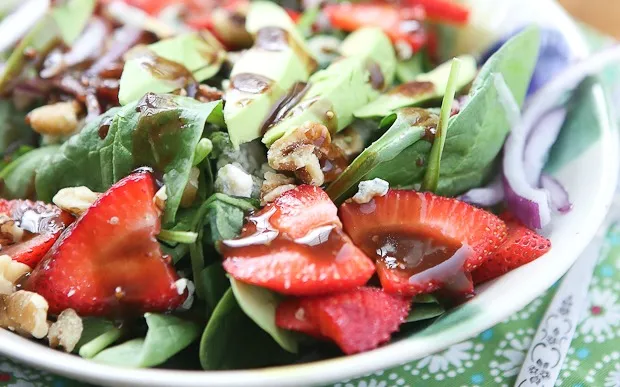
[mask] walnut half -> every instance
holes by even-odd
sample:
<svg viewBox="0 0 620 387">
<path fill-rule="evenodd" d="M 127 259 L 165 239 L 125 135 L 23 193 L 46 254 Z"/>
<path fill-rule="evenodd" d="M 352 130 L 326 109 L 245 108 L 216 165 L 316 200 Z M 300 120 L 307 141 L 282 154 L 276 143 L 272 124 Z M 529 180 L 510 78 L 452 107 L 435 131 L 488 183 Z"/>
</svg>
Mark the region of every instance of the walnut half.
<svg viewBox="0 0 620 387">
<path fill-rule="evenodd" d="M 49 345 L 53 348 L 62 347 L 67 352 L 72 352 L 80 339 L 83 331 L 83 324 L 82 320 L 73 309 L 67 309 L 60 313 L 56 321 L 50 326 L 48 334 Z"/>
<path fill-rule="evenodd" d="M 306 122 L 303 126 L 275 141 L 268 151 L 268 164 L 276 170 L 293 172 L 298 179 L 304 183 L 319 186 L 336 178 L 346 167 L 348 163 L 343 153 L 336 145 L 332 144 L 330 133 L 326 126 L 318 123 Z"/>
<path fill-rule="evenodd" d="M 23 290 L 20 290 L 9 295 L 0 295 L 0 328 L 5 328 L 16 332 L 22 335 L 35 337 L 40 339 L 46 336 L 48 332 L 47 314 L 49 306 L 46 300 L 41 296 L 35 293 Z"/>
<path fill-rule="evenodd" d="M 268 171 L 264 173 L 264 179 L 260 193 L 261 202 L 263 205 L 274 201 L 280 195 L 287 191 L 295 188 L 294 179 L 285 175 Z"/>
<path fill-rule="evenodd" d="M 15 283 L 23 276 L 31 271 L 31 268 L 25 264 L 14 261 L 7 255 L 2 255 L 0 258 L 0 295 L 9 295 L 15 291 Z"/>
</svg>

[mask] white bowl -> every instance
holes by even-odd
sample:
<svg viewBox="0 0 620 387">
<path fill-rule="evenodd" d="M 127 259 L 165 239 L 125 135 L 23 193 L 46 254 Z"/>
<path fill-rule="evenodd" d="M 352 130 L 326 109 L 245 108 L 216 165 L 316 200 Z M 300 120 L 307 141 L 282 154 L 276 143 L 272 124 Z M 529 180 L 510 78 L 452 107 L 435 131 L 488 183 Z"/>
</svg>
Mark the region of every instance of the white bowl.
<svg viewBox="0 0 620 387">
<path fill-rule="evenodd" d="M 557 218 L 549 236 L 553 246 L 552 250 L 542 258 L 504 276 L 480 289 L 479 294 L 468 303 L 451 311 L 424 330 L 409 337 L 366 353 L 311 363 L 255 370 L 213 372 L 115 368 L 49 349 L 43 345 L 25 339 L 4 330 L 0 330 L 0 353 L 24 363 L 75 379 L 103 385 L 144 386 L 293 386 L 326 384 L 399 364 L 426 356 L 471 337 L 500 322 L 525 306 L 559 279 L 570 267 L 596 232 L 609 208 L 616 185 L 618 165 L 618 135 L 608 112 L 602 87 L 596 84 L 590 93 L 594 103 L 593 119 L 586 123 L 591 131 L 599 133 L 598 138 L 590 139 L 590 145 L 553 174 L 566 185 L 574 204 L 573 212 Z M 471 0 L 474 8 L 473 20 L 479 28 L 470 30 L 462 35 L 458 47 L 472 51 L 479 51 L 496 37 L 509 32 L 526 22 L 555 26 L 566 35 L 576 56 L 587 55 L 587 46 L 577 27 L 556 3 L 543 0 Z"/>
</svg>

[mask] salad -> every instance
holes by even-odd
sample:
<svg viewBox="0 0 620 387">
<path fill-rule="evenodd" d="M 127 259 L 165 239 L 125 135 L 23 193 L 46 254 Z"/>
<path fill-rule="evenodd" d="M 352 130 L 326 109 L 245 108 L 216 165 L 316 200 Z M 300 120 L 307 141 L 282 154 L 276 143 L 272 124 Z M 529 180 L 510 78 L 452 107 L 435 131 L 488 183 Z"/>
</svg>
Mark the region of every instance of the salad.
<svg viewBox="0 0 620 387">
<path fill-rule="evenodd" d="M 617 48 L 578 62 L 571 57 L 565 41 L 557 32 L 528 26 L 503 39 L 485 54 L 453 56 L 454 37 L 470 23 L 470 8 L 449 0 L 267 2 L 263 1 L 120 0 L 10 1 L 0 4 L 0 203 L 0 327 L 93 361 L 127 367 L 158 367 L 214 370 L 251 368 L 302 362 L 371 350 L 426 326 L 449 309 L 475 296 L 475 287 L 543 256 L 553 246 L 545 237 L 554 217 L 571 210 L 568 195 L 559 182 L 543 172 L 546 159 L 566 117 L 561 98 L 587 75 L 617 57 Z"/>
</svg>

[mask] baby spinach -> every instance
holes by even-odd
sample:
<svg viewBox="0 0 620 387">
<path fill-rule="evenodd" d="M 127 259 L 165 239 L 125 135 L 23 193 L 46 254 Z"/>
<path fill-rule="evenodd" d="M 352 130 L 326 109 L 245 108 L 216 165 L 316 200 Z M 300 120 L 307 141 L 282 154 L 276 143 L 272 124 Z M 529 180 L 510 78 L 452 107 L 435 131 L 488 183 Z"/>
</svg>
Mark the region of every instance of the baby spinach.
<svg viewBox="0 0 620 387">
<path fill-rule="evenodd" d="M 25 113 L 17 109 L 11 101 L 6 99 L 0 101 L 0 154 L 6 157 L 6 153 L 10 153 L 14 148 L 20 145 L 34 145 L 36 133 L 25 123 Z M 0 71 L 0 78 L 1 76 L 1 70 Z"/>
<path fill-rule="evenodd" d="M 230 278 L 231 287 L 238 304 L 245 313 L 249 317 L 261 328 L 266 332 L 284 349 L 289 352 L 297 353 L 298 349 L 298 344 L 294 333 L 277 327 L 275 321 L 276 308 L 282 297 L 275 293 L 265 288 L 250 285 L 237 281 L 233 278 Z"/>
<path fill-rule="evenodd" d="M 201 365 L 206 370 L 223 370 L 257 368 L 293 361 L 293 355 L 285 351 L 263 330 L 250 319 L 241 308 L 235 298 L 232 289 L 229 289 L 218 304 L 202 335 L 199 352 Z"/>
<path fill-rule="evenodd" d="M 78 134 L 70 138 L 49 161 L 38 169 L 35 182 L 37 194 L 41 200 L 49 201 L 58 190 L 65 187 L 84 185 L 94 191 L 103 192 L 113 184 L 136 168 L 142 166 L 148 166 L 163 174 L 163 180 L 166 186 L 167 200 L 163 219 L 164 225 L 174 222 L 184 189 L 188 181 L 196 146 L 201 139 L 206 123 L 223 124 L 221 101 L 202 103 L 190 98 L 180 96 L 147 94 L 141 101 L 116 109 L 111 109 L 99 118 L 90 123 Z"/>
<path fill-rule="evenodd" d="M 48 146 L 32 150 L 24 154 L 13 161 L 0 171 L 0 197 L 8 199 L 28 198 L 32 200 L 35 196 L 35 189 L 34 185 L 35 175 L 35 170 L 41 165 L 45 164 L 50 156 L 58 151 L 59 146 Z"/>
<path fill-rule="evenodd" d="M 436 127 L 438 118 L 424 109 L 414 108 L 405 108 L 398 111 L 395 115 L 388 117 L 383 121 L 395 120 L 389 129 L 376 141 L 368 147 L 327 187 L 326 191 L 332 200 L 336 202 L 343 202 L 355 189 L 360 181 L 371 178 L 369 176 L 378 177 L 376 171 L 384 164 L 390 164 L 392 160 L 404 151 L 424 138 L 429 130 Z M 405 174 L 411 165 L 415 166 L 415 157 L 406 163 Z M 388 176 L 381 174 L 379 177 L 393 183 Z"/>
<path fill-rule="evenodd" d="M 258 206 L 249 199 L 231 197 L 221 193 L 215 193 L 208 198 L 195 212 L 190 228 L 190 230 L 198 233 L 198 237 L 196 242 L 190 245 L 190 255 L 193 274 L 195 278 L 201 279 L 201 274 L 205 267 L 205 262 L 203 240 L 205 238 L 211 243 L 215 245 L 219 240 L 235 238 L 241 230 L 246 212 L 253 210 Z M 204 284 L 200 280 L 196 282 L 196 293 L 199 298 L 204 299 L 206 297 Z"/>
<path fill-rule="evenodd" d="M 202 272 L 198 281 L 202 281 L 205 295 L 205 300 L 210 312 L 213 312 L 219 302 L 230 287 L 230 282 L 224 269 L 221 262 L 216 262 L 207 266 Z"/>
<path fill-rule="evenodd" d="M 531 75 L 535 65 L 540 41 L 538 29 L 534 27 L 525 30 L 511 39 L 484 64 L 469 93 L 469 101 L 458 114 L 452 117 L 449 121 L 437 191 L 441 195 L 452 196 L 463 192 L 470 188 L 483 184 L 493 171 L 494 162 L 502 147 L 510 126 L 509 119 L 500 99 L 494 81 L 499 75 L 503 76 L 508 87 L 519 104 L 523 102 Z M 409 187 L 416 186 L 422 182 L 431 145 L 425 141 L 413 141 L 404 134 L 409 132 L 406 121 L 397 118 L 391 128 L 379 139 L 358 156 L 346 170 L 328 187 L 327 191 L 333 200 L 342 201 L 353 192 L 360 180 L 379 177 L 389 182 L 391 186 Z M 396 117 L 408 115 L 414 110 L 410 108 L 397 111 Z"/>
<path fill-rule="evenodd" d="M 192 343 L 200 334 L 198 325 L 194 322 L 183 320 L 175 316 L 150 313 L 146 313 L 145 317 L 148 327 L 148 331 L 145 338 L 137 338 L 104 350 L 93 357 L 94 361 L 122 367 L 136 368 L 151 367 L 161 364 Z"/>
<path fill-rule="evenodd" d="M 125 64 L 120 81 L 119 100 L 121 104 L 125 105 L 140 98 L 147 93 L 167 93 L 186 86 L 186 82 L 200 82 L 214 76 L 219 70 L 225 56 L 225 52 L 219 43 L 210 33 L 205 31 L 183 34 L 175 37 L 163 40 L 140 49 L 136 49 Z"/>
<path fill-rule="evenodd" d="M 445 89 L 445 94 L 442 103 L 440 113 L 439 120 L 430 153 L 429 161 L 422 185 L 422 190 L 434 191 L 437 189 L 440 172 L 440 165 L 444 146 L 448 128 L 448 121 L 450 117 L 451 110 L 459 80 L 458 78 L 461 68 L 461 59 L 455 58 L 452 62 L 450 71 Z"/>
</svg>

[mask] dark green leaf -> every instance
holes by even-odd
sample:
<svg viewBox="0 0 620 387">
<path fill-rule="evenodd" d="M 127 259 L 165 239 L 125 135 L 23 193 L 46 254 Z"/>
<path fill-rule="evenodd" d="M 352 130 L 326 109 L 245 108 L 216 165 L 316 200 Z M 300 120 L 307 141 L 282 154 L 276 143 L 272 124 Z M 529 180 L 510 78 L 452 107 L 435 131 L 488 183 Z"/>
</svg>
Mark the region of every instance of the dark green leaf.
<svg viewBox="0 0 620 387">
<path fill-rule="evenodd" d="M 113 184 L 128 174 L 137 167 L 148 166 L 163 174 L 163 179 L 166 186 L 167 199 L 163 222 L 169 224 L 174 221 L 184 189 L 188 181 L 195 148 L 200 139 L 207 122 L 222 123 L 221 101 L 203 104 L 193 99 L 174 95 L 161 95 L 147 94 L 143 100 L 119 109 L 112 109 L 88 125 L 78 134 L 70 138 L 50 160 L 37 171 L 36 186 L 38 197 L 47 202 L 60 188 L 83 185 L 97 192 L 103 192 Z M 100 128 L 109 125 L 107 133 L 101 132 Z"/>
<path fill-rule="evenodd" d="M 228 289 L 230 288 L 230 282 L 220 262 L 216 262 L 206 267 L 202 272 L 198 280 L 203 282 L 202 288 L 203 287 L 205 295 L 205 300 L 211 312 L 215 310 L 215 308 Z"/>
<path fill-rule="evenodd" d="M 30 151 L 16 159 L 0 171 L 0 197 L 7 199 L 35 199 L 35 170 L 41 165 L 45 164 L 50 156 L 58 151 L 59 146 L 48 146 L 46 147 L 38 148 Z"/>
<path fill-rule="evenodd" d="M 148 327 L 146 338 L 137 338 L 107 349 L 97 354 L 92 360 L 99 362 L 117 366 L 134 368 L 151 367 L 161 364 L 193 342 L 200 334 L 198 325 L 190 321 L 186 321 L 174 316 L 148 313 L 145 316 Z"/>
<path fill-rule="evenodd" d="M 81 357 L 88 358 L 92 358 L 119 339 L 122 334 L 122 330 L 115 325 L 112 321 L 100 318 L 89 317 L 82 320 L 84 329 L 74 352 L 78 352 Z"/>
<path fill-rule="evenodd" d="M 425 135 L 428 129 L 436 127 L 437 117 L 428 113 L 426 110 L 417 108 L 407 108 L 399 110 L 396 116 L 396 120 L 383 136 L 368 147 L 339 175 L 337 179 L 328 186 L 326 191 L 335 202 L 342 202 L 357 188 L 357 184 L 361 181 L 370 178 L 369 176 L 377 177 L 376 171 L 384 164 L 391 164 L 392 160 L 405 150 L 421 140 Z M 403 165 L 406 170 L 415 167 L 415 157 Z M 382 175 L 382 179 L 392 182 Z"/>
<path fill-rule="evenodd" d="M 11 151 L 20 145 L 34 145 L 36 136 L 36 133 L 25 123 L 25 113 L 18 110 L 10 100 L 0 100 L 0 154 L 6 155 L 6 153 Z"/>
<path fill-rule="evenodd" d="M 436 303 L 414 303 L 408 316 L 405 320 L 405 323 L 409 323 L 414 322 L 425 320 L 437 317 L 443 314 L 445 310 L 440 304 Z"/>
<path fill-rule="evenodd" d="M 237 302 L 231 288 L 229 289 L 218 304 L 203 333 L 200 345 L 200 358 L 202 367 L 206 370 L 223 370 L 256 368 L 285 363 L 293 360 L 292 355 L 283 350 L 272 338 L 272 337 L 255 324 L 243 311 Z"/>
<path fill-rule="evenodd" d="M 285 330 L 276 326 L 275 320 L 276 310 L 277 306 L 283 297 L 268 289 L 243 283 L 231 277 L 230 284 L 238 304 L 246 314 L 249 317 L 260 327 L 266 332 L 285 350 L 292 353 L 297 353 L 298 349 L 298 343 L 295 334 L 291 331 Z"/>
</svg>

